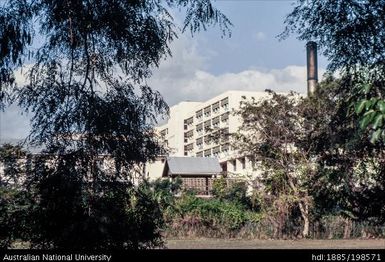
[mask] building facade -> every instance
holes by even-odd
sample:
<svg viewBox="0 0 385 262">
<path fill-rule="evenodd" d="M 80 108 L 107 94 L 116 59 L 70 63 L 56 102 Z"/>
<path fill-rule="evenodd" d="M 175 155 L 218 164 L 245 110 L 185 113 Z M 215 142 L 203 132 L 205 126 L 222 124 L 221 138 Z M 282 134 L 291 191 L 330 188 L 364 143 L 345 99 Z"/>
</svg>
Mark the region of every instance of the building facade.
<svg viewBox="0 0 385 262">
<path fill-rule="evenodd" d="M 182 157 L 213 157 L 217 158 L 223 171 L 229 174 L 240 175 L 248 175 L 252 173 L 251 163 L 247 157 L 239 155 L 230 145 L 230 139 L 228 134 L 237 132 L 241 124 L 241 118 L 232 113 L 240 108 L 241 101 L 247 101 L 253 99 L 261 99 L 269 97 L 266 92 L 241 91 L 227 91 L 205 102 L 182 102 L 170 108 L 170 116 L 166 124 L 157 127 L 157 131 L 163 140 L 165 145 L 169 150 L 169 156 Z M 155 170 L 150 168 L 153 171 L 148 175 L 151 177 Z"/>
</svg>

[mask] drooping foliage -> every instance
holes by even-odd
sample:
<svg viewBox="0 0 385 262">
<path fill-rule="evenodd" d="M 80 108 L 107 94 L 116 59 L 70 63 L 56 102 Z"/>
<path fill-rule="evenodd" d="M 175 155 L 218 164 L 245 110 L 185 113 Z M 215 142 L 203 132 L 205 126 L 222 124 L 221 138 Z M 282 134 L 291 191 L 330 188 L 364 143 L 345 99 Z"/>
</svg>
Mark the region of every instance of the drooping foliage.
<svg viewBox="0 0 385 262">
<path fill-rule="evenodd" d="M 20 0 L 1 1 L 0 14 L 0 103 L 3 108 L 12 101 L 31 113 L 32 129 L 28 139 L 29 144 L 45 148 L 35 158 L 30 170 L 24 174 L 27 184 L 22 185 L 32 194 L 33 203 L 29 212 L 35 224 L 31 226 L 31 233 L 26 240 L 36 247 L 73 248 L 139 248 L 152 247 L 161 243 L 159 229 L 162 223 L 157 202 L 133 184 L 141 174 L 141 165 L 154 157 L 163 150 L 152 130 L 158 118 L 167 115 L 168 108 L 161 95 L 146 84 L 146 80 L 161 61 L 171 55 L 169 45 L 178 35 L 178 25 L 172 14 L 179 8 L 186 16 L 181 27 L 194 33 L 218 24 L 224 35 L 229 33 L 230 21 L 208 0 L 165 0 L 96 1 L 70 0 L 63 1 L 41 0 L 36 1 Z M 16 70 L 23 72 L 25 79 L 20 83 Z"/>
</svg>

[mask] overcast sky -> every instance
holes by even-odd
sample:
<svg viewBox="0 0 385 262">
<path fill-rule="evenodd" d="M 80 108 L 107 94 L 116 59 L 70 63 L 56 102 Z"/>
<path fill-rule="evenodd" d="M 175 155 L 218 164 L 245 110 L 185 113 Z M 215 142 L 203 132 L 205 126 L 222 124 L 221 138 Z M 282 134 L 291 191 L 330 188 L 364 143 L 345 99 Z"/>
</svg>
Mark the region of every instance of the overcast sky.
<svg viewBox="0 0 385 262">
<path fill-rule="evenodd" d="M 155 70 L 153 77 L 147 82 L 155 89 L 160 91 L 167 103 L 171 106 L 183 101 L 203 101 L 228 90 L 251 90 L 262 91 L 267 88 L 277 91 L 285 91 L 292 90 L 304 93 L 306 89 L 306 64 L 305 43 L 297 40 L 293 37 L 282 41 L 278 40 L 277 35 L 283 31 L 284 27 L 283 22 L 285 17 L 292 9 L 293 1 L 278 0 L 268 0 L 264 1 L 256 0 L 219 0 L 214 4 L 226 14 L 233 24 L 231 38 L 221 38 L 219 28 L 211 28 L 206 32 L 202 32 L 192 37 L 189 31 L 182 35 L 171 45 L 173 56 L 162 62 L 159 69 Z M 4 113 L 0 113 L 0 141 L 25 137 L 28 133 L 29 128 L 27 115 L 22 115 L 16 106 L 11 106 Z M 323 57 L 319 57 L 320 77 L 326 66 L 327 62 Z"/>
</svg>

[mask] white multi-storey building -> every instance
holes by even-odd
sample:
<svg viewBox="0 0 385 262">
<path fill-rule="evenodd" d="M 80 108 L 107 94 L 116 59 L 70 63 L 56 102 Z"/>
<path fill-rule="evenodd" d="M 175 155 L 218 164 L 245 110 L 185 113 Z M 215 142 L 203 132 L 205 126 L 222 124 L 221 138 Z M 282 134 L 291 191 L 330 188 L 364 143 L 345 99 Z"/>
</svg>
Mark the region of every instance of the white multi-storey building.
<svg viewBox="0 0 385 262">
<path fill-rule="evenodd" d="M 242 100 L 261 99 L 269 96 L 266 92 L 240 91 L 227 91 L 205 102 L 182 102 L 170 108 L 170 116 L 167 123 L 156 128 L 158 132 L 164 140 L 165 144 L 169 149 L 169 156 L 204 157 L 214 157 L 218 159 L 221 165 L 223 171 L 234 174 L 245 174 L 251 171 L 251 164 L 247 157 L 239 155 L 236 151 L 231 148 L 229 138 L 226 134 L 237 132 L 241 124 L 239 116 L 233 114 L 233 111 L 239 109 Z"/>
</svg>

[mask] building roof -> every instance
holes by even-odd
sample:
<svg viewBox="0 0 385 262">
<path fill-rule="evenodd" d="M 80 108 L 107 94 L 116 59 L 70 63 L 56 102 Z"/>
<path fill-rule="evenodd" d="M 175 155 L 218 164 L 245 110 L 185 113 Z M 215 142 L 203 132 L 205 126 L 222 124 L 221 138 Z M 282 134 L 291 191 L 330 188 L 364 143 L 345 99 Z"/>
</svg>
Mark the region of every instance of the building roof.
<svg viewBox="0 0 385 262">
<path fill-rule="evenodd" d="M 164 176 L 169 174 L 174 175 L 212 175 L 220 173 L 222 170 L 218 161 L 216 158 L 204 157 L 167 157 L 165 167 L 163 174 Z"/>
</svg>

